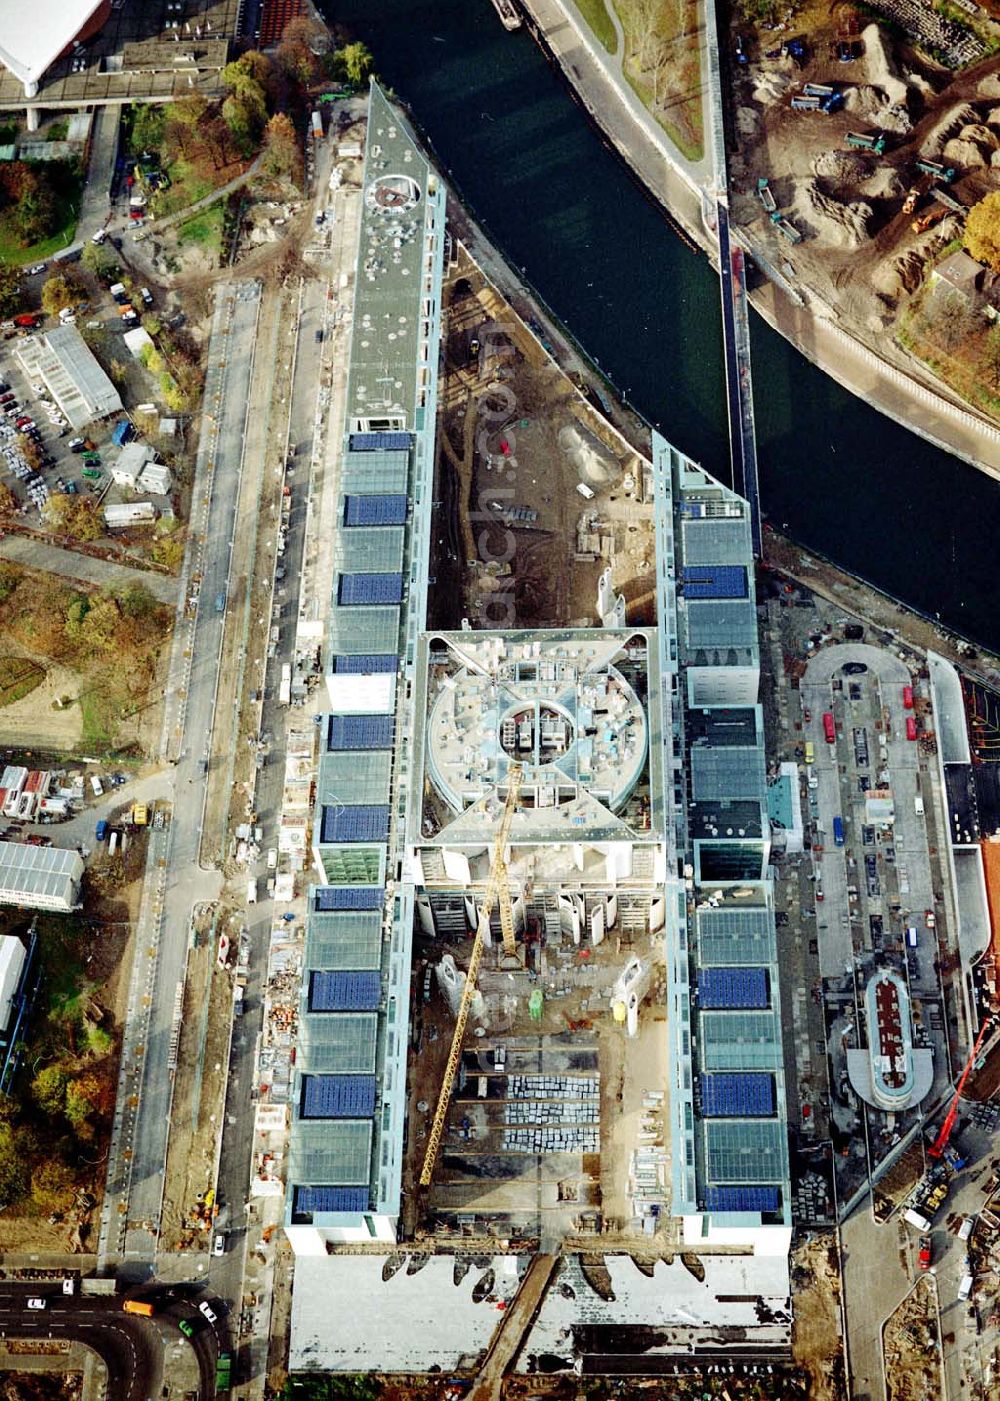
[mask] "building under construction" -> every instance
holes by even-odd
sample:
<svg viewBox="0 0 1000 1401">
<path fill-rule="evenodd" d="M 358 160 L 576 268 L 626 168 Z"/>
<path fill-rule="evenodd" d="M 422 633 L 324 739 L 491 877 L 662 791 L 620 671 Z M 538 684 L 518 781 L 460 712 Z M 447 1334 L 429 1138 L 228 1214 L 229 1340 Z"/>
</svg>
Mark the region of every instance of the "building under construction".
<svg viewBox="0 0 1000 1401">
<path fill-rule="evenodd" d="M 445 232 L 445 192 L 398 115 L 372 87 L 351 363 L 334 541 L 335 579 L 325 655 L 329 703 L 317 783 L 310 899 L 287 1183 L 286 1230 L 297 1256 L 291 1366 L 357 1370 L 387 1364 L 329 1324 L 331 1301 L 368 1298 L 401 1349 L 400 1369 L 474 1366 L 494 1327 L 475 1304 L 510 1300 L 533 1252 L 565 1256 L 567 1270 L 604 1248 L 655 1256 L 738 1248 L 674 1290 L 679 1311 L 610 1264 L 607 1290 L 584 1269 L 594 1299 L 550 1291 L 537 1317 L 539 1349 L 603 1319 L 621 1344 L 631 1324 L 650 1328 L 650 1372 L 697 1351 L 719 1352 L 729 1323 L 747 1356 L 788 1351 L 790 1187 L 752 548 L 746 504 L 655 434 L 651 460 L 642 460 L 578 397 L 561 465 L 510 450 L 515 427 L 532 424 L 516 406 L 484 442 L 476 467 L 514 490 L 451 492 L 456 513 L 486 512 L 476 557 L 461 566 L 491 588 L 499 625 L 436 629 L 431 533 L 442 537 L 438 399 L 470 403 L 521 364 L 558 376 L 511 314 L 501 354 L 485 355 L 486 321 L 458 371 L 437 371 L 444 305 L 454 305 L 454 252 Z M 538 614 L 545 581 L 533 592 L 534 625 L 520 628 L 519 565 L 565 572 L 560 551 L 538 546 L 557 468 L 579 517 L 572 537 L 585 587 L 549 626 Z M 565 1364 L 600 1355 L 607 1340 L 580 1333 Z M 386 1255 L 360 1258 L 349 1247 L 383 1240 Z M 468 1251 L 481 1263 L 478 1282 L 458 1265 Z M 399 1272 L 411 1242 L 422 1263 Z M 436 1255 L 452 1252 L 456 1268 L 437 1267 Z M 438 1322 L 418 1327 L 424 1302 Z"/>
</svg>

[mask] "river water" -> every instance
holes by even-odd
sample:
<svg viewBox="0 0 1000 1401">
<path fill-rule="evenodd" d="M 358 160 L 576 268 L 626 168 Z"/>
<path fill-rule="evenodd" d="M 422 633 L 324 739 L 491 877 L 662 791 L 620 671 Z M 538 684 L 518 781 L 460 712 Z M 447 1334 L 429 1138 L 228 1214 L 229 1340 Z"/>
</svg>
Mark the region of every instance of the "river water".
<svg viewBox="0 0 1000 1401">
<path fill-rule="evenodd" d="M 490 236 L 635 409 L 677 446 L 726 481 L 729 477 L 718 284 L 709 262 L 682 244 L 617 156 L 608 150 L 567 87 L 525 30 L 507 35 L 487 0 L 336 0 L 335 19 L 372 48 L 380 76 L 407 105 L 441 168 Z M 763 508 L 768 517 L 804 545 L 974 640 L 1000 651 L 1000 613 L 995 605 L 1000 517 L 1000 484 L 928 444 L 838 387 L 754 316 L 753 369 Z"/>
</svg>

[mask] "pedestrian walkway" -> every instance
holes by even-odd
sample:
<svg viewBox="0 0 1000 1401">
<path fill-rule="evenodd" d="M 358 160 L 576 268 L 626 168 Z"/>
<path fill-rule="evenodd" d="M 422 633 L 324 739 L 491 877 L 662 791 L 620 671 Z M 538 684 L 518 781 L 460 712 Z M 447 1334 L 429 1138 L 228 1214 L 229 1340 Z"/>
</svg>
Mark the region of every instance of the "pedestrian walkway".
<svg viewBox="0 0 1000 1401">
<path fill-rule="evenodd" d="M 112 560 L 92 557 L 31 537 L 8 533 L 0 539 L 0 557 L 21 565 L 99 587 L 115 587 L 142 586 L 160 602 L 173 606 L 178 596 L 177 578 L 120 564 Z"/>
</svg>

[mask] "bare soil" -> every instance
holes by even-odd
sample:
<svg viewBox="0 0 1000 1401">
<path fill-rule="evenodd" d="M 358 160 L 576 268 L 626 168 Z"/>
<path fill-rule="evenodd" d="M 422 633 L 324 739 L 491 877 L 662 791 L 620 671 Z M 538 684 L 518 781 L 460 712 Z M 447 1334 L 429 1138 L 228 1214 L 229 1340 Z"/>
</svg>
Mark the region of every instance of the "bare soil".
<svg viewBox="0 0 1000 1401">
<path fill-rule="evenodd" d="M 800 1240 L 794 1249 L 791 1262 L 794 1280 L 792 1349 L 794 1362 L 808 1375 L 810 1382 L 809 1394 L 813 1401 L 839 1401 L 844 1394 L 843 1358 L 840 1327 L 840 1305 L 841 1285 L 835 1238 L 831 1233 L 821 1233 Z"/>
<path fill-rule="evenodd" d="M 46 676 L 37 688 L 29 695 L 0 710 L 0 745 L 15 747 L 28 746 L 54 750 L 73 750 L 78 746 L 83 734 L 83 718 L 80 706 L 75 704 L 83 683 L 79 674 L 55 664 L 45 663 Z M 72 703 L 65 705 L 59 704 L 67 696 Z"/>
<path fill-rule="evenodd" d="M 925 1277 L 918 1280 L 914 1288 L 885 1325 L 884 1334 L 885 1377 L 887 1401 L 918 1401 L 940 1395 L 939 1341 L 936 1310 L 930 1278 Z"/>
</svg>

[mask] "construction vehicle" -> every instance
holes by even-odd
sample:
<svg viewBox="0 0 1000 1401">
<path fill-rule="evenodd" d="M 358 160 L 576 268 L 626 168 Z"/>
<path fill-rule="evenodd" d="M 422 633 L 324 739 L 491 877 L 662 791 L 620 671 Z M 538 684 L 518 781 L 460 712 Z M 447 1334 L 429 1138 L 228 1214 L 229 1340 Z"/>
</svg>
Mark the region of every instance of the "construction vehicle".
<svg viewBox="0 0 1000 1401">
<path fill-rule="evenodd" d="M 507 841 L 516 806 L 523 766 L 515 763 L 509 767 L 506 801 L 495 835 L 492 862 L 471 953 L 447 1063 L 429 1136 L 420 1177 L 420 1185 L 425 1188 L 430 1185 L 445 1126 L 448 1109 L 460 1060 L 469 1016 L 476 989 L 479 968 L 493 910 L 499 904 L 504 958 L 516 959 L 513 912 L 505 855 Z"/>
<path fill-rule="evenodd" d="M 849 146 L 859 149 L 867 150 L 879 156 L 884 154 L 886 142 L 884 133 L 880 131 L 874 136 L 852 132 L 848 132 L 845 139 Z"/>
<path fill-rule="evenodd" d="M 929 1269 L 931 1262 L 932 1255 L 931 1246 L 931 1237 L 928 1235 L 924 1235 L 919 1238 L 918 1257 L 919 1268 L 925 1271 Z"/>
<path fill-rule="evenodd" d="M 792 110 L 801 111 L 818 111 L 821 107 L 821 100 L 818 96 L 800 95 L 796 95 L 791 98 L 791 106 Z"/>
<path fill-rule="evenodd" d="M 767 178 L 759 178 L 757 184 L 757 195 L 765 211 L 769 214 L 774 214 L 777 208 L 774 196 L 769 186 L 769 182 Z"/>
<path fill-rule="evenodd" d="M 133 807 L 132 816 L 132 822 L 134 826 L 146 826 L 148 823 L 148 805 L 143 803 L 135 803 Z"/>
<path fill-rule="evenodd" d="M 938 205 L 925 211 L 912 221 L 911 226 L 913 232 L 919 234 L 924 232 L 945 217 L 947 211 L 942 207 Z M 907 729 L 913 728 L 914 732 L 913 737 L 908 734 L 908 738 L 915 738 L 915 722 L 912 721 L 912 717 L 908 717 Z"/>
<path fill-rule="evenodd" d="M 793 244 L 797 244 L 802 241 L 802 234 L 790 221 L 783 217 L 773 221 L 781 234 L 788 241 Z"/>
<path fill-rule="evenodd" d="M 945 167 L 942 163 L 930 160 L 917 160 L 916 165 L 918 170 L 946 183 L 952 183 L 956 176 L 955 168 Z"/>
<path fill-rule="evenodd" d="M 828 113 L 838 110 L 844 103 L 844 95 L 831 85 L 806 82 L 803 89 L 805 95 L 810 98 L 818 98 L 820 109 Z"/>
<path fill-rule="evenodd" d="M 928 1156 L 934 1159 L 941 1159 L 947 1147 L 957 1119 L 959 1102 L 969 1075 L 988 1032 L 993 1027 L 992 1019 L 987 1017 L 984 1021 L 960 1077 L 952 1100 L 937 1137 L 928 1150 Z"/>
<path fill-rule="evenodd" d="M 930 191 L 932 198 L 945 208 L 964 217 L 967 213 L 967 207 L 947 192 L 935 186 Z"/>
</svg>

